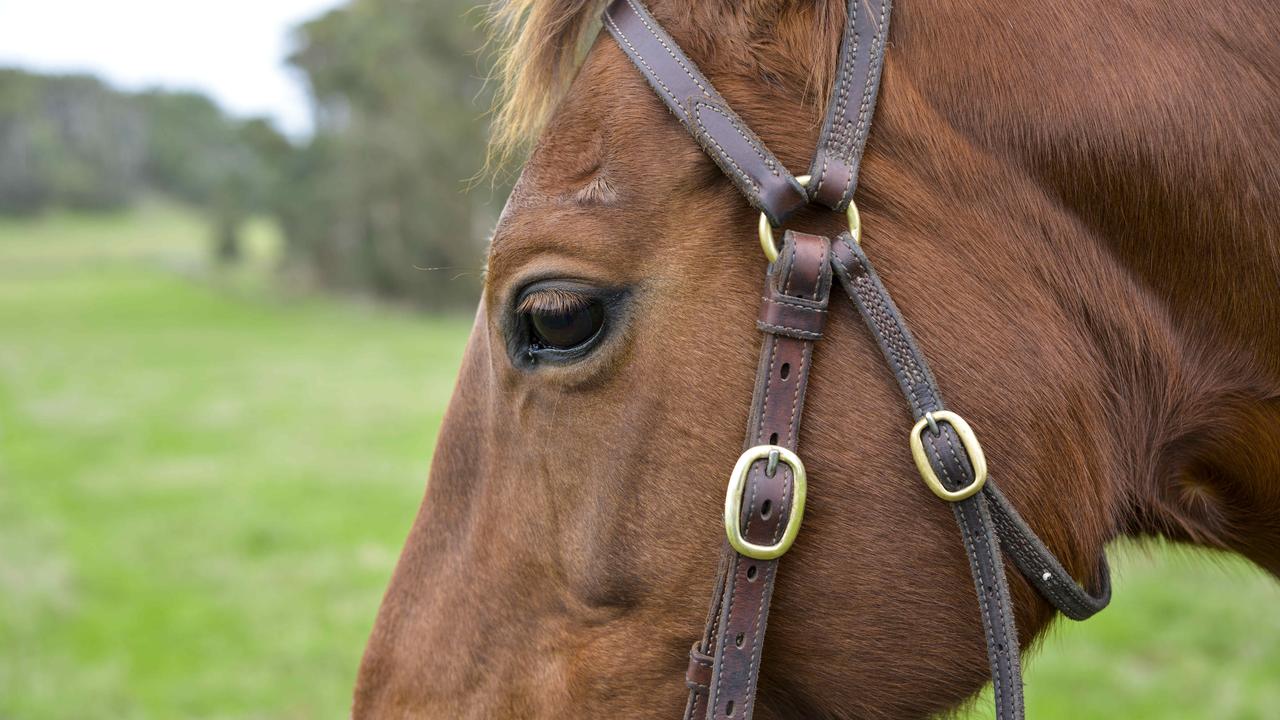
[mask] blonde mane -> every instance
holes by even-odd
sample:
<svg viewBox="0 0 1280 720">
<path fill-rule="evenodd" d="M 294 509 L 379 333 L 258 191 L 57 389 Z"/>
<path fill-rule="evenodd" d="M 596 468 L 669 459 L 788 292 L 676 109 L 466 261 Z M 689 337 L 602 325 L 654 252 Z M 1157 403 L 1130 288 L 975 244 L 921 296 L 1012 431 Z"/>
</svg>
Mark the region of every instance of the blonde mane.
<svg viewBox="0 0 1280 720">
<path fill-rule="evenodd" d="M 524 150 L 540 131 L 572 80 L 599 25 L 599 17 L 606 0 L 498 0 L 490 9 L 491 38 L 496 47 L 495 78 L 497 82 L 490 146 L 491 163 L 501 165 Z"/>
<path fill-rule="evenodd" d="M 575 76 L 599 28 L 601 12 L 609 0 L 495 0 L 489 11 L 490 35 L 496 58 L 493 76 L 496 83 L 490 142 L 490 168 L 510 167 L 509 162 L 522 154 L 542 129 Z M 699 0 L 688 5 L 686 23 L 693 28 L 717 28 L 715 42 L 733 44 L 731 55 L 745 77 L 771 76 L 775 83 L 801 89 L 797 99 L 809 108 L 816 128 L 836 66 L 838 45 L 843 30 L 846 0 L 760 0 L 750 3 Z M 710 39 L 704 30 L 695 30 L 686 42 L 705 43 Z M 805 61 L 799 63 L 788 60 L 800 48 L 805 49 Z M 811 50 L 814 46 L 827 49 L 815 56 Z"/>
</svg>

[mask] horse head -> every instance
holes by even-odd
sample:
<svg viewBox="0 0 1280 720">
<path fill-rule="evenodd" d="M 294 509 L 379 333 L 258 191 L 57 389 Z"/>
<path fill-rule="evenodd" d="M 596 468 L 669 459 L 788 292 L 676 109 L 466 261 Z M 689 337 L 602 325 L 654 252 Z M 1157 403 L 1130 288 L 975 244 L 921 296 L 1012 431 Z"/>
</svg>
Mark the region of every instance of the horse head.
<svg viewBox="0 0 1280 720">
<path fill-rule="evenodd" d="M 1279 206 L 1266 199 L 1280 184 L 1280 72 L 1272 45 L 1280 18 L 1265 2 L 1234 2 L 1233 12 L 1198 18 L 1156 4 L 1123 10 L 1103 1 L 1071 5 L 983 0 L 900 2 L 895 9 L 880 98 L 858 190 L 865 248 L 910 325 L 949 401 L 973 424 L 1004 494 L 1075 578 L 1094 578 L 1105 543 L 1122 536 L 1158 535 L 1242 553 L 1274 573 L 1280 566 L 1280 301 Z M 689 647 L 702 626 L 720 545 L 726 479 L 742 449 L 761 335 L 755 324 L 766 260 L 755 243 L 757 214 L 680 126 L 613 38 L 597 37 L 564 92 L 534 99 L 565 72 L 599 5 L 581 0 L 529 0 L 511 68 L 526 84 L 516 106 L 552 108 L 493 236 L 483 293 L 421 507 L 380 610 L 358 678 L 355 716 L 467 718 L 672 717 L 684 706 Z M 954 707 L 990 678 L 969 568 L 951 511 L 923 486 L 906 442 L 912 420 L 873 340 L 849 303 L 832 301 L 823 341 L 814 348 L 800 448 L 810 485 L 803 527 L 777 575 L 756 717 L 919 717 Z M 819 133 L 845 17 L 845 2 L 652 0 L 650 10 L 787 168 L 805 168 Z M 1053 609 L 1018 572 L 1008 574 L 1013 611 L 1023 639 L 1035 638 L 1053 618 Z M 835 237 L 846 218 L 808 208 L 788 224 Z"/>
</svg>

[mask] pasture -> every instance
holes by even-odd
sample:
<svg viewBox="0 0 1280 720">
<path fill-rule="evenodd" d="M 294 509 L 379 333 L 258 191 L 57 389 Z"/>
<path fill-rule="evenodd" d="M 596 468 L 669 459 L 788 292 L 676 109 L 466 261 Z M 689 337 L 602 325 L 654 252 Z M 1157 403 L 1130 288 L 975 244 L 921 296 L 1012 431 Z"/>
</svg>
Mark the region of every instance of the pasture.
<svg viewBox="0 0 1280 720">
<path fill-rule="evenodd" d="M 465 317 L 430 318 L 364 303 L 291 294 L 275 287 L 270 270 L 276 240 L 266 223 L 253 227 L 249 266 L 231 273 L 207 267 L 204 224 L 180 211 L 154 203 L 127 214 L 0 221 L 0 718 L 11 720 L 122 718 L 346 718 L 357 663 L 381 595 L 424 488 L 433 440 L 445 407 L 470 321 Z M 1027 693 L 1031 718 L 1263 718 L 1280 716 L 1280 585 L 1241 561 L 1168 548 L 1124 546 L 1113 553 L 1117 582 L 1112 607 L 1085 624 L 1060 623 L 1028 664 Z M 425 273 L 422 282 L 448 281 Z"/>
</svg>

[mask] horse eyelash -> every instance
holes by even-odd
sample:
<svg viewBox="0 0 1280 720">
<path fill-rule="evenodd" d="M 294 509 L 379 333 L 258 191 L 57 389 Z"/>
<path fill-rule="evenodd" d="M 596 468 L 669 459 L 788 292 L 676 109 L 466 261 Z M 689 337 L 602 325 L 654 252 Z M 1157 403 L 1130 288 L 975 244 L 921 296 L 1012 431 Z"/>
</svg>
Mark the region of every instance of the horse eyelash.
<svg viewBox="0 0 1280 720">
<path fill-rule="evenodd" d="M 557 288 L 543 288 L 530 292 L 521 299 L 517 307 L 517 313 L 524 315 L 535 313 L 566 314 L 582 309 L 590 303 L 590 299 L 584 294 Z"/>
</svg>

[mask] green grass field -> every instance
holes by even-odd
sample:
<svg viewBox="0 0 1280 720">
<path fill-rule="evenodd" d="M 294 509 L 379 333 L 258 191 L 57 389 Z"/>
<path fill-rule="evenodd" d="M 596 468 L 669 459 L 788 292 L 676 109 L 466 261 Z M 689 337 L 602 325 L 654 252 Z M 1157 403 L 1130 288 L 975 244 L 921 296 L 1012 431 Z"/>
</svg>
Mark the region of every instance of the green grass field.
<svg viewBox="0 0 1280 720">
<path fill-rule="evenodd" d="M 268 289 L 271 230 L 255 227 L 251 267 L 230 275 L 210 272 L 203 263 L 205 231 L 196 220 L 162 205 L 123 215 L 0 222 L 0 719 L 191 718 L 345 718 L 356 666 L 386 581 L 423 491 L 430 454 L 469 323 L 465 318 L 430 319 L 355 303 L 302 297 Z M 1116 552 L 1117 596 L 1111 608 L 1086 624 L 1061 624 L 1030 664 L 1027 689 L 1032 718 L 1280 718 L 1280 586 L 1240 561 L 1158 549 Z"/>
</svg>

